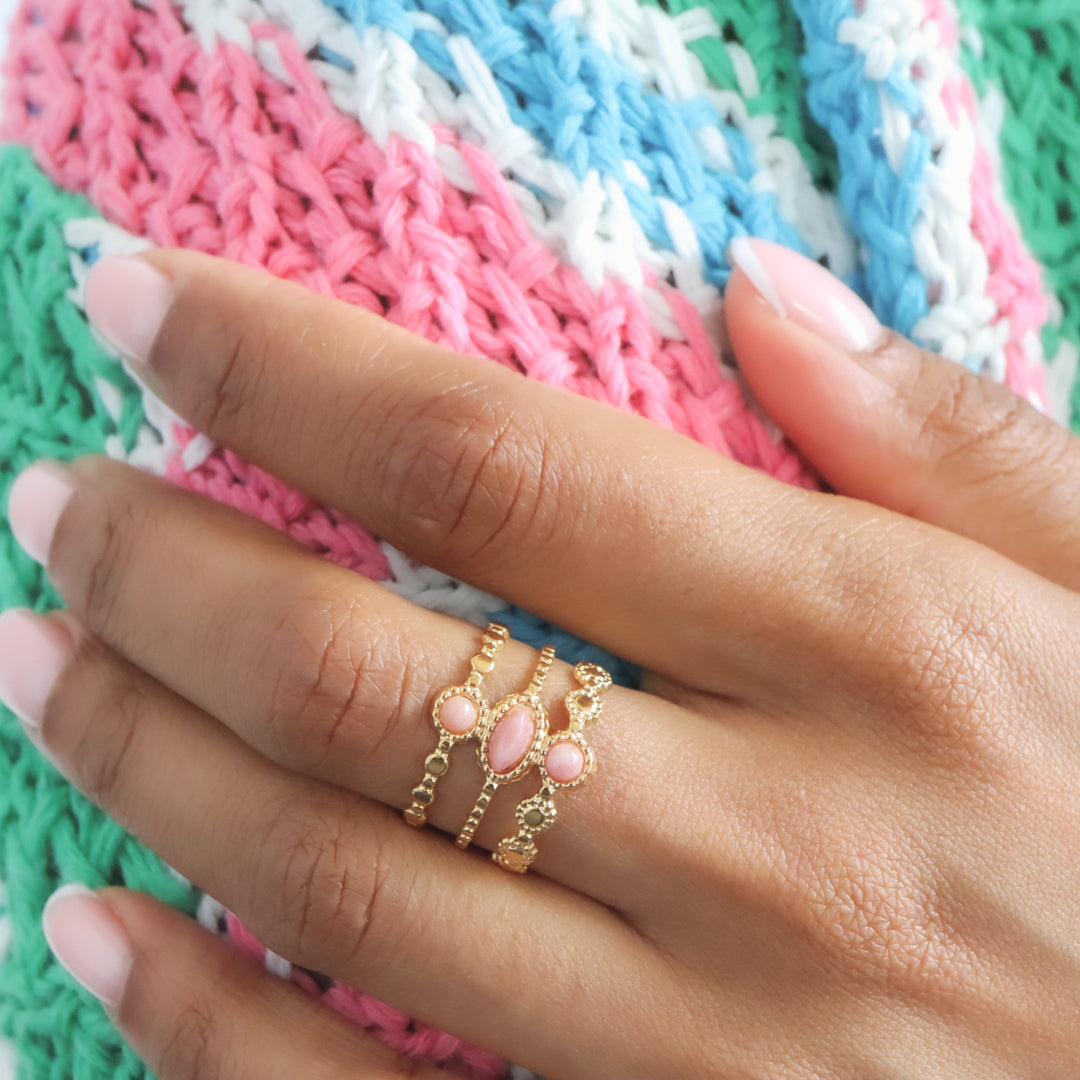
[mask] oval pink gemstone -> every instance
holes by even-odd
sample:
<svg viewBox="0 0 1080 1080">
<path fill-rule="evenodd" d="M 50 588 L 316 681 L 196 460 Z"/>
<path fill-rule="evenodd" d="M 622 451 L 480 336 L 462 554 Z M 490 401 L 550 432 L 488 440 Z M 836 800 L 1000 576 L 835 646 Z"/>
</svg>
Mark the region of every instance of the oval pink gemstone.
<svg viewBox="0 0 1080 1080">
<path fill-rule="evenodd" d="M 522 761 L 531 747 L 535 733 L 535 720 L 531 708 L 519 704 L 507 711 L 496 723 L 489 740 L 487 750 L 489 765 L 494 773 L 503 774 L 513 771 Z"/>
<path fill-rule="evenodd" d="M 475 726 L 478 718 L 476 705 L 467 697 L 463 695 L 453 695 L 445 700 L 439 708 L 439 721 L 446 730 L 453 734 L 465 734 Z"/>
<path fill-rule="evenodd" d="M 571 782 L 579 777 L 585 768 L 585 757 L 583 752 L 577 744 L 569 741 L 561 741 L 553 744 L 549 749 L 545 757 L 545 768 L 549 776 L 557 782 L 564 783 Z"/>
</svg>

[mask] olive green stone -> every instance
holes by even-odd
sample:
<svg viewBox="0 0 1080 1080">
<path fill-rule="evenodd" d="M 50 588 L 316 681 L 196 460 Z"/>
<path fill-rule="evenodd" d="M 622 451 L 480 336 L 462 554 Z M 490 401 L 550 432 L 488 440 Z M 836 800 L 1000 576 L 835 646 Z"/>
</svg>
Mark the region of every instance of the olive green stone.
<svg viewBox="0 0 1080 1080">
<path fill-rule="evenodd" d="M 545 819 L 542 811 L 533 807 L 524 813 L 523 820 L 525 824 L 531 827 L 535 827 L 541 825 Z"/>
<path fill-rule="evenodd" d="M 448 767 L 448 763 L 445 757 L 437 754 L 433 754 L 426 759 L 426 765 L 427 771 L 436 776 L 440 776 L 445 773 Z"/>
<path fill-rule="evenodd" d="M 431 791 L 423 787 L 419 787 L 413 790 L 413 798 L 419 803 L 426 805 L 431 803 L 433 796 Z"/>
</svg>

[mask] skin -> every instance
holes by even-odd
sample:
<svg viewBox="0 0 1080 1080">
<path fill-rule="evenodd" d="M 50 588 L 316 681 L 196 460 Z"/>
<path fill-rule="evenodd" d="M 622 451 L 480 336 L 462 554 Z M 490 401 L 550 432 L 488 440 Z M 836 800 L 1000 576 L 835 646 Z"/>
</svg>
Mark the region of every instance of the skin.
<svg viewBox="0 0 1080 1080">
<path fill-rule="evenodd" d="M 38 742 L 72 782 L 179 871 L 227 905 L 273 950 L 555 1080 L 723 1079 L 1074 1078 L 1080 1068 L 1080 692 L 1079 441 L 1003 388 L 885 334 L 869 356 L 851 356 L 776 315 L 739 272 L 728 289 L 728 328 L 741 367 L 759 401 L 837 492 L 804 492 L 742 467 L 654 424 L 428 344 L 355 309 L 239 266 L 184 251 L 157 251 L 145 257 L 175 282 L 176 298 L 151 351 L 147 380 L 169 405 L 214 440 L 363 524 L 415 558 L 517 603 L 645 667 L 643 693 L 614 688 L 590 737 L 602 765 L 583 787 L 558 797 L 559 816 L 528 876 L 504 873 L 485 856 L 512 827 L 513 797 L 495 802 L 465 855 L 448 842 L 471 807 L 481 774 L 465 751 L 453 759 L 423 832 L 400 819 L 434 738 L 426 708 L 435 689 L 460 680 L 480 638 L 476 628 L 417 608 L 233 510 L 101 457 L 71 465 L 76 491 L 54 533 L 47 570 L 69 609 L 46 618 L 72 654 L 47 703 Z M 151 898 L 120 888 L 101 892 L 134 944 L 136 961 L 114 1021 L 162 1080 L 431 1076 Z M 486 683 L 490 701 L 526 685 L 536 653 L 512 642 Z M 568 667 L 556 663 L 544 693 L 553 702 L 572 688 Z"/>
</svg>

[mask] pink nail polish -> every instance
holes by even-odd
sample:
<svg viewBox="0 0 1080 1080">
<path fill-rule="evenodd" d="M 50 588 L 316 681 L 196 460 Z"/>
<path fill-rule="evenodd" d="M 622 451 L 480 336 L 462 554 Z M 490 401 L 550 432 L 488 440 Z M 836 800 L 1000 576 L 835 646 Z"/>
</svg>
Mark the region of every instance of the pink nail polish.
<svg viewBox="0 0 1080 1080">
<path fill-rule="evenodd" d="M 145 363 L 162 322 L 174 299 L 175 287 L 171 280 L 139 256 L 106 256 L 93 265 L 86 280 L 84 299 L 87 315 L 100 334 L 122 354 L 139 363 Z"/>
<path fill-rule="evenodd" d="M 0 614 L 0 700 L 31 730 L 40 726 L 46 703 L 60 674 L 70 660 L 72 645 L 62 629 L 41 615 L 28 609 L 11 609 Z"/>
<path fill-rule="evenodd" d="M 102 1001 L 113 1007 L 120 1005 L 133 960 L 131 942 L 123 926 L 104 901 L 83 885 L 73 883 L 61 886 L 47 899 L 42 916 L 42 927 L 50 948 L 67 971 L 82 985 Z"/>
<path fill-rule="evenodd" d="M 74 490 L 74 485 L 67 470 L 58 462 L 40 461 L 29 466 L 16 478 L 10 490 L 8 504 L 9 523 L 16 540 L 25 551 L 40 564 L 47 566 L 52 537 L 58 521 Z"/>
<path fill-rule="evenodd" d="M 788 319 L 842 349 L 862 353 L 870 350 L 881 338 L 883 330 L 870 308 L 853 292 L 816 262 L 778 244 L 756 239 L 738 238 L 729 245 L 729 260 L 743 272 L 760 294 L 781 317 Z"/>
</svg>

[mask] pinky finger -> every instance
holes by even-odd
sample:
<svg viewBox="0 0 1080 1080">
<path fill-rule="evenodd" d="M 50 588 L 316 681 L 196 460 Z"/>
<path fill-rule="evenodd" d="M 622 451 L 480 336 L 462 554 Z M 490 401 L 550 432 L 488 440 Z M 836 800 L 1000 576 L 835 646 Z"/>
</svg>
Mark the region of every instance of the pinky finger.
<svg viewBox="0 0 1080 1080">
<path fill-rule="evenodd" d="M 319 1080 L 391 1080 L 401 1077 L 436 1080 L 446 1072 L 403 1057 L 289 982 L 275 976 L 194 921 L 148 895 L 112 886 L 95 893 L 78 885 L 66 885 L 52 895 L 43 912 L 43 930 L 52 951 L 73 976 L 101 1000 L 120 1033 L 159 1080 L 212 1076 L 224 1080 L 294 1080 L 297 1075 Z"/>
</svg>

